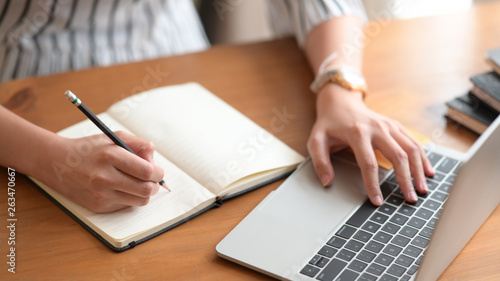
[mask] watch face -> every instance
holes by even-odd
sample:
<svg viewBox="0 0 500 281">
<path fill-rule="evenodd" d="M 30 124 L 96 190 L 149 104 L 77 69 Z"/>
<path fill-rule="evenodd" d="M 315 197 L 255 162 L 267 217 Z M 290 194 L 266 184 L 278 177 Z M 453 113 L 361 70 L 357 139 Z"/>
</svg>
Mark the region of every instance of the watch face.
<svg viewBox="0 0 500 281">
<path fill-rule="evenodd" d="M 342 71 L 342 75 L 345 81 L 349 83 L 350 84 L 358 86 L 362 86 L 366 84 L 365 80 L 362 75 L 361 76 L 358 72 L 348 69 L 343 69 Z"/>
</svg>

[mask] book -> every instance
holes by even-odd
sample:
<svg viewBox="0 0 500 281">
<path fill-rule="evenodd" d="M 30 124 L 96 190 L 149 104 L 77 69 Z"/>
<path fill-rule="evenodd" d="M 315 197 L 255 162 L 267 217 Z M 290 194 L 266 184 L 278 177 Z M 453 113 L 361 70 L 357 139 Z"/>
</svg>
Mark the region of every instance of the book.
<svg viewBox="0 0 500 281">
<path fill-rule="evenodd" d="M 470 77 L 470 80 L 474 86 L 471 91 L 474 95 L 496 111 L 500 113 L 500 76 L 496 72 L 492 71 L 491 72 L 481 73 Z"/>
<path fill-rule="evenodd" d="M 497 112 L 482 102 L 470 92 L 469 92 L 465 94 L 457 97 L 446 103 L 447 107 L 447 111 L 446 116 L 451 119 L 460 124 L 481 135 L 494 120 L 498 116 L 498 112 Z"/>
<path fill-rule="evenodd" d="M 492 49 L 487 51 L 486 54 L 485 59 L 487 63 L 491 66 L 496 73 L 500 75 L 500 48 L 495 48 L 497 49 Z"/>
<path fill-rule="evenodd" d="M 155 145 L 154 162 L 165 170 L 164 179 L 171 192 L 161 187 L 157 194 L 153 195 L 146 206 L 130 207 L 107 214 L 96 213 L 69 200 L 45 184 L 35 179 L 30 179 L 58 205 L 114 251 L 123 251 L 160 234 L 200 214 L 209 209 L 220 205 L 225 200 L 239 195 L 281 178 L 292 172 L 304 157 L 197 83 L 188 83 L 152 89 L 129 97 L 115 103 L 104 112 L 97 115 L 112 130 L 123 130 L 152 141 Z M 99 129 L 89 120 L 84 120 L 57 133 L 63 136 L 75 138 L 101 133 Z"/>
</svg>

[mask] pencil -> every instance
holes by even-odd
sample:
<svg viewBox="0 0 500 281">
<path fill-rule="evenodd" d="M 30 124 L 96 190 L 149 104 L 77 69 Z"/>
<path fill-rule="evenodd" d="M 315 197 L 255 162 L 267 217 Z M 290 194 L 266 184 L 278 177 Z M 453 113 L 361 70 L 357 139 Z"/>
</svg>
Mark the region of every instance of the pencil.
<svg viewBox="0 0 500 281">
<path fill-rule="evenodd" d="M 82 102 L 75 94 L 68 90 L 65 93 L 65 97 L 84 113 L 97 127 L 117 145 L 136 155 L 136 153 L 126 144 L 115 134 L 89 109 L 85 106 Z M 159 183 L 162 187 L 166 188 L 169 192 L 171 191 L 164 183 L 166 182 L 162 179 Z"/>
</svg>

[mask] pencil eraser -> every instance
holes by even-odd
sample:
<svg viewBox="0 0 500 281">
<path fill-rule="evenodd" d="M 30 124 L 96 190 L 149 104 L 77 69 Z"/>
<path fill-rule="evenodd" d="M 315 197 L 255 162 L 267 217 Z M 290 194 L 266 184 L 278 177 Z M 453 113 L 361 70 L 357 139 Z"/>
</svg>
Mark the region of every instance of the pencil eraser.
<svg viewBox="0 0 500 281">
<path fill-rule="evenodd" d="M 74 94 L 69 90 L 68 89 L 65 93 L 65 97 L 70 101 L 72 102 L 76 99 L 76 95 Z"/>
</svg>

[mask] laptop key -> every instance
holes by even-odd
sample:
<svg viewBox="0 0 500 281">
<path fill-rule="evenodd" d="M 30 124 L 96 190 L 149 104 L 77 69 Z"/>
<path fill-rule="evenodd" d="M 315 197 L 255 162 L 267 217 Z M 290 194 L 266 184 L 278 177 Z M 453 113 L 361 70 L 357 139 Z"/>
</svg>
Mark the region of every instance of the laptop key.
<svg viewBox="0 0 500 281">
<path fill-rule="evenodd" d="M 380 231 L 374 236 L 374 240 L 384 243 L 386 243 L 392 239 L 392 235 L 387 234 L 383 232 Z"/>
<path fill-rule="evenodd" d="M 336 256 L 336 257 L 345 261 L 351 261 L 352 259 L 355 255 L 355 253 L 351 251 L 344 249 L 342 249 Z"/>
<path fill-rule="evenodd" d="M 396 277 L 391 276 L 387 274 L 385 274 L 378 280 L 383 281 L 398 281 Z"/>
<path fill-rule="evenodd" d="M 317 279 L 323 281 L 331 281 L 346 267 L 347 263 L 338 259 L 332 259 L 330 263 L 324 268 L 318 276 Z"/>
<path fill-rule="evenodd" d="M 358 260 L 354 260 L 349 264 L 348 268 L 361 273 L 368 265 L 368 264 Z"/>
<path fill-rule="evenodd" d="M 392 244 L 388 244 L 384 249 L 383 252 L 392 256 L 395 257 L 403 250 L 401 247 L 396 246 Z"/>
<path fill-rule="evenodd" d="M 413 265 L 407 272 L 407 274 L 411 275 L 415 274 L 419 267 L 417 265 Z"/>
<path fill-rule="evenodd" d="M 435 180 L 426 179 L 426 182 L 428 186 L 429 190 L 431 190 L 431 191 L 435 189 L 436 189 L 437 185 L 438 187 L 438 182 L 433 181 Z"/>
<path fill-rule="evenodd" d="M 443 192 L 447 194 L 449 194 L 449 192 L 451 188 L 452 185 L 447 183 L 443 183 L 439 186 L 438 190 Z"/>
<path fill-rule="evenodd" d="M 404 201 L 404 199 L 400 197 L 395 195 L 391 195 L 387 200 L 387 203 L 389 203 L 393 205 L 397 206 L 401 205 Z"/>
<path fill-rule="evenodd" d="M 382 228 L 382 230 L 391 234 L 396 234 L 399 230 L 401 227 L 389 222 L 387 222 Z"/>
<path fill-rule="evenodd" d="M 434 228 L 437 222 L 437 219 L 436 218 L 432 218 L 427 224 L 427 226 L 432 227 L 430 228 Z"/>
<path fill-rule="evenodd" d="M 432 211 L 421 208 L 415 214 L 415 216 L 419 217 L 426 220 L 432 217 L 433 213 Z"/>
<path fill-rule="evenodd" d="M 356 280 L 356 279 L 359 275 L 359 273 L 355 273 L 355 272 L 349 270 L 345 270 L 345 271 L 341 273 L 341 275 L 335 280 L 344 281 L 352 281 Z"/>
<path fill-rule="evenodd" d="M 374 241 L 371 241 L 366 245 L 365 249 L 369 250 L 376 253 L 380 252 L 384 246 L 383 244 Z"/>
<path fill-rule="evenodd" d="M 410 241 L 410 239 L 402 236 L 401 235 L 397 235 L 391 240 L 391 244 L 392 243 L 398 246 L 405 247 Z"/>
<path fill-rule="evenodd" d="M 355 257 L 358 259 L 365 262 L 370 262 L 374 259 L 376 255 L 372 253 L 365 250 L 363 250 Z"/>
<path fill-rule="evenodd" d="M 345 225 L 343 226 L 342 226 L 336 234 L 336 235 L 347 239 L 351 238 L 351 237 L 356 231 L 356 229 L 352 227 Z"/>
<path fill-rule="evenodd" d="M 441 205 L 442 204 L 438 202 L 430 199 L 429 199 L 422 205 L 425 207 L 434 211 L 438 210 Z"/>
<path fill-rule="evenodd" d="M 446 194 L 438 191 L 434 192 L 431 196 L 431 198 L 432 198 L 440 202 L 444 202 L 446 200 L 447 196 Z"/>
<path fill-rule="evenodd" d="M 339 237 L 335 236 L 334 236 L 326 243 L 331 246 L 340 249 L 346 242 L 347 241 Z"/>
<path fill-rule="evenodd" d="M 350 240 L 346 245 L 345 248 L 353 251 L 358 252 L 363 248 L 364 244 L 360 242 L 354 240 Z"/>
<path fill-rule="evenodd" d="M 402 205 L 399 209 L 398 212 L 407 216 L 411 216 L 415 211 L 416 209 L 410 206 L 406 205 Z"/>
<path fill-rule="evenodd" d="M 346 223 L 347 224 L 357 227 L 359 227 L 364 224 L 364 223 L 372 214 L 376 209 L 376 207 L 368 200 L 363 204 L 358 208 L 358 209 L 349 219 Z"/>
<path fill-rule="evenodd" d="M 366 270 L 369 273 L 379 276 L 384 272 L 386 268 L 383 266 L 373 263 L 371 264 L 370 264 Z"/>
<path fill-rule="evenodd" d="M 437 153 L 432 152 L 428 154 L 428 158 L 430 161 L 433 167 L 443 158 L 443 156 Z"/>
<path fill-rule="evenodd" d="M 360 230 L 354 235 L 353 239 L 354 238 L 363 242 L 368 242 L 369 240 L 372 236 L 373 235 L 369 233 L 362 230 Z"/>
<path fill-rule="evenodd" d="M 387 204 L 384 204 L 379 207 L 378 211 L 387 215 L 392 215 L 396 209 L 396 208 Z"/>
<path fill-rule="evenodd" d="M 400 277 L 403 275 L 406 270 L 406 269 L 398 265 L 394 264 L 392 265 L 391 265 L 387 271 L 387 273 L 391 274 L 395 276 Z"/>
<path fill-rule="evenodd" d="M 418 230 L 414 228 L 407 226 L 405 226 L 399 233 L 408 237 L 413 238 L 418 232 Z"/>
<path fill-rule="evenodd" d="M 392 222 L 399 225 L 404 225 L 408 219 L 409 218 L 399 214 L 396 214 L 389 220 Z"/>
<path fill-rule="evenodd" d="M 370 221 L 368 221 L 363 225 L 362 229 L 372 233 L 375 233 L 380 227 L 380 225 Z"/>
<path fill-rule="evenodd" d="M 408 267 L 413 263 L 415 259 L 408 256 L 402 254 L 396 259 L 395 263 L 407 268 Z"/>
<path fill-rule="evenodd" d="M 411 276 L 407 275 L 405 275 L 398 280 L 400 281 L 409 281 L 411 278 Z"/>
<path fill-rule="evenodd" d="M 315 267 L 312 266 L 308 264 L 299 272 L 302 274 L 310 277 L 314 277 L 320 270 L 319 268 Z"/>
<path fill-rule="evenodd" d="M 453 170 L 453 168 L 457 165 L 459 161 L 455 159 L 450 159 L 452 158 L 445 157 L 445 159 L 440 163 L 436 169 L 437 170 L 447 174 Z"/>
<path fill-rule="evenodd" d="M 324 245 L 318 252 L 318 254 L 331 258 L 334 256 L 337 251 L 337 250 L 331 247 Z"/>
<path fill-rule="evenodd" d="M 392 192 L 397 186 L 395 184 L 385 181 L 387 182 L 382 183 L 380 187 L 382 194 L 383 198 L 386 199 Z"/>
<path fill-rule="evenodd" d="M 456 176 L 454 175 L 449 175 L 446 179 L 445 181 L 451 184 L 455 181 Z"/>
<path fill-rule="evenodd" d="M 309 262 L 309 264 L 315 265 L 315 264 L 319 262 L 319 261 L 322 257 L 318 255 L 315 255 Z"/>
<path fill-rule="evenodd" d="M 370 221 L 371 220 L 378 223 L 383 224 L 389 217 L 381 213 L 377 212 L 376 212 L 370 217 Z"/>
<path fill-rule="evenodd" d="M 419 236 L 417 236 L 412 240 L 411 244 L 419 247 L 424 248 L 428 245 L 429 240 L 423 237 Z"/>
<path fill-rule="evenodd" d="M 417 258 L 421 254 L 423 250 L 419 248 L 415 247 L 411 245 L 409 245 L 403 252 L 403 254 L 405 254 L 414 258 Z"/>
<path fill-rule="evenodd" d="M 446 175 L 436 171 L 437 172 L 433 175 L 435 176 L 429 177 L 429 178 L 437 182 L 441 182 L 446 176 Z"/>
<path fill-rule="evenodd" d="M 409 225 L 416 228 L 420 229 L 425 225 L 426 221 L 423 220 L 416 217 L 412 217 L 408 223 L 408 225 Z"/>
<path fill-rule="evenodd" d="M 394 260 L 394 258 L 385 254 L 379 254 L 375 260 L 375 262 L 376 262 L 382 265 L 389 266 Z"/>
<path fill-rule="evenodd" d="M 361 275 L 358 280 L 361 281 L 376 281 L 377 279 L 378 278 L 370 274 L 366 273 L 365 273 Z"/>
<path fill-rule="evenodd" d="M 426 238 L 430 238 L 432 234 L 433 230 L 432 229 L 428 227 L 424 227 L 419 234 L 424 237 Z"/>
</svg>

